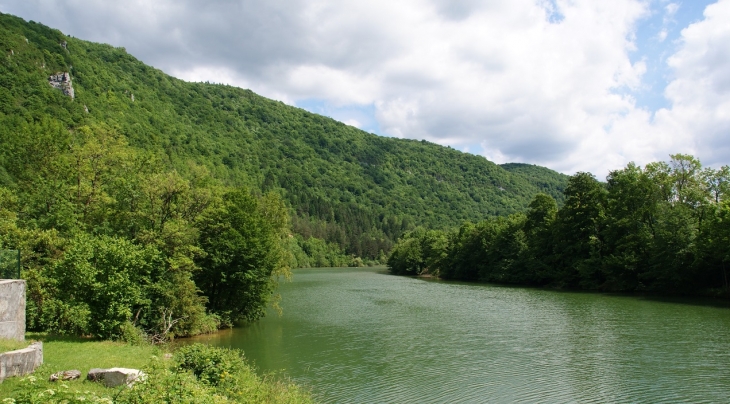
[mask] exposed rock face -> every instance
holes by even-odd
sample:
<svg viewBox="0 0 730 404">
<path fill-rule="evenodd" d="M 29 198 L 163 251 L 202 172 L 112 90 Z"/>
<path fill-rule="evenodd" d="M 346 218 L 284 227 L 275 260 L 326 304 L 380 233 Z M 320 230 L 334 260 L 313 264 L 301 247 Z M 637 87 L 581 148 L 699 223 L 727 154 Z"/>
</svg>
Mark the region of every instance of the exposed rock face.
<svg viewBox="0 0 730 404">
<path fill-rule="evenodd" d="M 59 380 L 66 381 L 79 379 L 82 373 L 78 370 L 66 370 L 68 371 L 63 371 L 52 374 L 49 378 L 49 381 L 54 382 Z"/>
<path fill-rule="evenodd" d="M 136 381 L 143 381 L 146 377 L 145 373 L 137 369 L 119 368 L 102 369 L 94 368 L 89 371 L 87 375 L 87 380 L 101 382 L 107 387 L 116 387 L 125 384 L 130 388 Z"/>
<path fill-rule="evenodd" d="M 41 342 L 36 342 L 31 344 L 28 348 L 7 352 L 0 354 L 0 382 L 9 377 L 26 375 L 31 373 L 43 363 L 43 350 Z"/>
<path fill-rule="evenodd" d="M 59 72 L 49 77 L 49 84 L 55 88 L 62 90 L 64 94 L 74 99 L 74 90 L 72 86 L 71 75 L 67 72 Z"/>
<path fill-rule="evenodd" d="M 67 43 L 66 41 L 62 41 L 60 44 L 60 46 L 64 48 L 65 49 L 67 49 Z"/>
</svg>

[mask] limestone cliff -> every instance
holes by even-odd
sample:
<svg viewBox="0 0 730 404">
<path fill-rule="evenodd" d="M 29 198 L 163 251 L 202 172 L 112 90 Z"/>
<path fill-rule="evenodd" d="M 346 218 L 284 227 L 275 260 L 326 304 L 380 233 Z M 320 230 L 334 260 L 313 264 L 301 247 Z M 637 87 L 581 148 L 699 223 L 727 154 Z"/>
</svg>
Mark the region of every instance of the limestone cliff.
<svg viewBox="0 0 730 404">
<path fill-rule="evenodd" d="M 64 94 L 74 99 L 74 90 L 72 86 L 71 75 L 67 72 L 59 72 L 49 77 L 49 84 L 55 88 L 62 90 Z"/>
</svg>

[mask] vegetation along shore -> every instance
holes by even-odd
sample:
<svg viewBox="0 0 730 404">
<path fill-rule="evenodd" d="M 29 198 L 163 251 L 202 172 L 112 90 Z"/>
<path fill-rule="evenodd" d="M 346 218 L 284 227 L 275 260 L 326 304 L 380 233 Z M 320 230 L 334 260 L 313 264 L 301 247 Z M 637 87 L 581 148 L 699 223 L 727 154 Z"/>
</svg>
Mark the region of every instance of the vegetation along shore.
<svg viewBox="0 0 730 404">
<path fill-rule="evenodd" d="M 579 173 L 569 178 L 562 207 L 549 195 L 537 194 L 525 212 L 463 225 L 450 231 L 419 228 L 405 235 L 394 248 L 388 261 L 391 273 L 406 275 L 432 274 L 447 279 L 544 286 L 572 289 L 729 297 L 730 243 L 730 169 L 726 166 L 719 169 L 705 168 L 692 155 L 672 155 L 670 161 L 652 163 L 643 168 L 633 164 L 610 173 L 605 184 L 588 173 Z"/>
<path fill-rule="evenodd" d="M 632 164 L 610 173 L 605 184 L 586 172 L 568 176 L 543 167 L 514 163 L 499 165 L 478 156 L 428 142 L 382 137 L 233 86 L 181 81 L 141 62 L 121 48 L 79 40 L 42 24 L 0 13 L 0 44 L 6 52 L 0 60 L 0 249 L 20 251 L 20 277 L 27 281 L 27 329 L 45 343 L 46 363 L 33 377 L 8 380 L 0 386 L 5 403 L 70 402 L 312 402 L 311 394 L 301 387 L 271 376 L 258 376 L 239 351 L 190 344 L 167 355 L 163 347 L 174 338 L 192 336 L 258 320 L 278 301 L 277 284 L 291 275 L 291 268 L 377 265 L 386 263 L 394 274 L 591 290 L 730 296 L 730 234 L 729 169 L 703 168 L 696 158 L 682 154 L 642 167 Z M 131 389 L 109 390 L 87 382 L 47 383 L 48 374 L 73 367 L 85 372 L 92 367 L 127 366 L 145 370 L 148 377 Z"/>
</svg>

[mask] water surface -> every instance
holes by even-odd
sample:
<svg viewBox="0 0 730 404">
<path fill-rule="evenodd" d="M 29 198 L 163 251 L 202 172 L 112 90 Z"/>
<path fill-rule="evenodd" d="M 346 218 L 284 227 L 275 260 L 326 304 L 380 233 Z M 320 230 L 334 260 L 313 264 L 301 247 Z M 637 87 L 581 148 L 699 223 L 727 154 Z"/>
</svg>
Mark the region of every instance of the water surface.
<svg viewBox="0 0 730 404">
<path fill-rule="evenodd" d="M 256 324 L 207 337 L 208 342 L 222 346 L 239 348 L 264 372 L 282 370 L 296 382 L 309 386 L 320 401 L 333 403 L 558 402 L 673 402 L 730 402 L 730 308 L 684 302 L 669 302 L 633 297 L 432 281 L 392 276 L 379 269 L 311 269 L 295 271 L 293 282 L 280 285 L 282 317 L 273 312 Z"/>
</svg>

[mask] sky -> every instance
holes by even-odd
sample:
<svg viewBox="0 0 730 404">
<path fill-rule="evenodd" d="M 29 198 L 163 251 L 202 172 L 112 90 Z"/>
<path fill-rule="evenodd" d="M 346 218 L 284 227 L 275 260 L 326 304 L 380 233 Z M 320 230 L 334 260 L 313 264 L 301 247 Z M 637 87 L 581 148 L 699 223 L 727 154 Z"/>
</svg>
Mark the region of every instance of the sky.
<svg viewBox="0 0 730 404">
<path fill-rule="evenodd" d="M 364 0 L 114 0 L 0 0 L 0 11 L 38 22 L 78 38 L 120 46 L 142 61 L 182 80 L 232 84 L 379 135 L 427 140 L 485 157 L 497 163 L 520 162 L 543 165 L 568 174 L 586 170 L 601 178 L 632 161 L 640 165 L 669 158 L 669 154 L 682 153 L 696 155 L 706 167 L 730 164 L 730 0 Z"/>
</svg>

